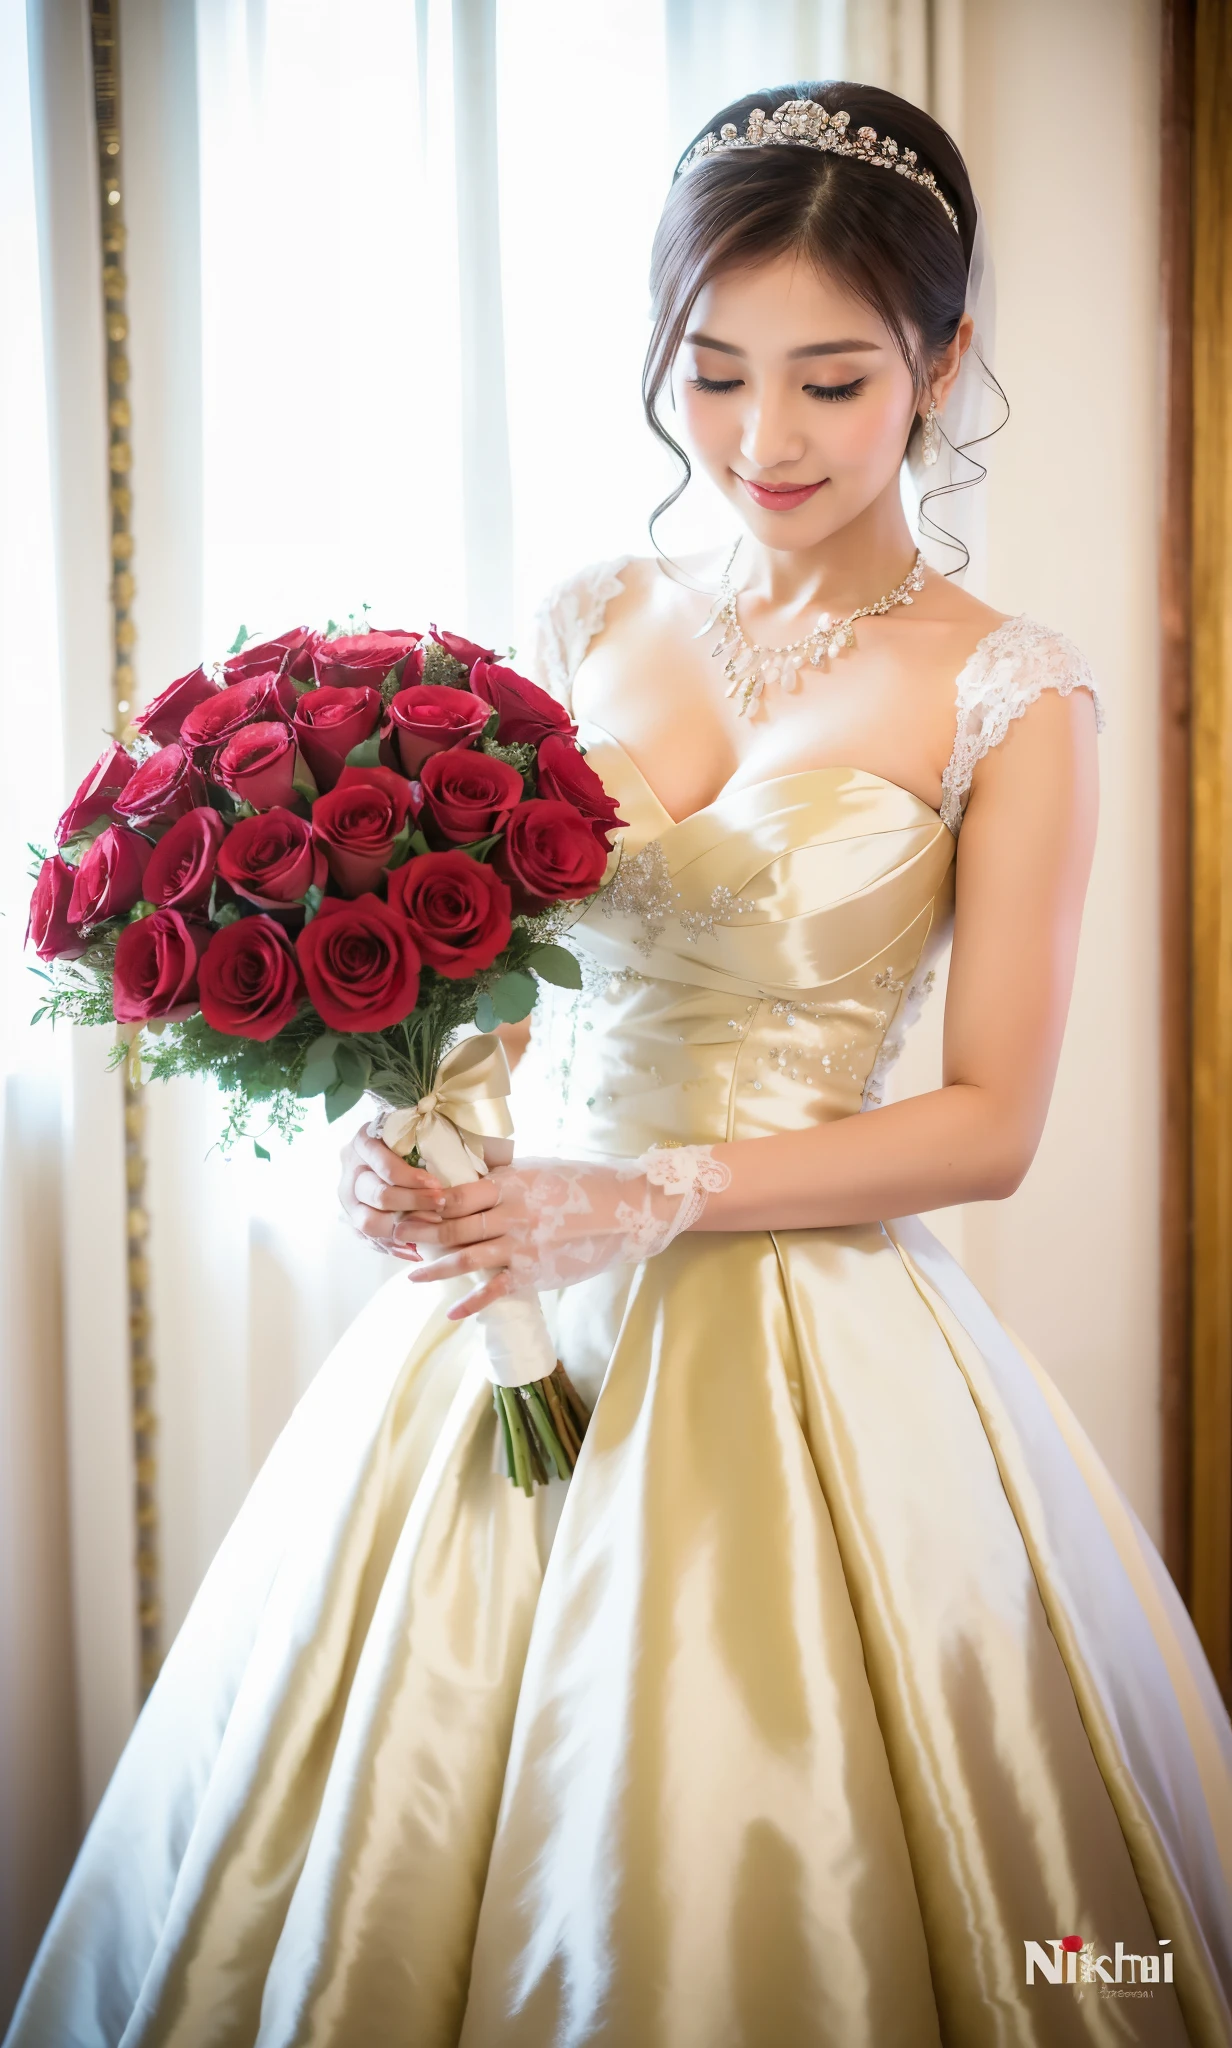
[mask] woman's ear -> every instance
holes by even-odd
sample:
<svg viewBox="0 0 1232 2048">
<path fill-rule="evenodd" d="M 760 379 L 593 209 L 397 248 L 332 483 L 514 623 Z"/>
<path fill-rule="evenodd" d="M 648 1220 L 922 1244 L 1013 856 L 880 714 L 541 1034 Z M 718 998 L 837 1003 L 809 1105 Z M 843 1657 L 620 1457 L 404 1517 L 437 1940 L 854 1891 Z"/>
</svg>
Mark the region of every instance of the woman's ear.
<svg viewBox="0 0 1232 2048">
<path fill-rule="evenodd" d="M 974 328 L 973 317 L 968 313 L 964 313 L 952 341 L 937 359 L 930 382 L 928 395 L 940 413 L 956 380 L 963 356 L 971 344 Z"/>
</svg>

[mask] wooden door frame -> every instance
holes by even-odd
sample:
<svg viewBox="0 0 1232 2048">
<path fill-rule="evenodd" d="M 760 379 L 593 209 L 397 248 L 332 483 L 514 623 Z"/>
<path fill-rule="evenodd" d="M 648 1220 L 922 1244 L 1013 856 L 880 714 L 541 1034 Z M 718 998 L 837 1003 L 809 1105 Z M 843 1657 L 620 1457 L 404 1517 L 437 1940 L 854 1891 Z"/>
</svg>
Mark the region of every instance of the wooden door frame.
<svg viewBox="0 0 1232 2048">
<path fill-rule="evenodd" d="M 1232 138 L 1221 112 L 1232 92 L 1232 0 L 1163 0 L 1161 257 L 1165 346 L 1165 453 L 1161 543 L 1161 955 L 1163 1055 L 1161 1369 L 1165 1557 L 1191 1611 L 1224 1697 L 1232 1702 Z"/>
</svg>

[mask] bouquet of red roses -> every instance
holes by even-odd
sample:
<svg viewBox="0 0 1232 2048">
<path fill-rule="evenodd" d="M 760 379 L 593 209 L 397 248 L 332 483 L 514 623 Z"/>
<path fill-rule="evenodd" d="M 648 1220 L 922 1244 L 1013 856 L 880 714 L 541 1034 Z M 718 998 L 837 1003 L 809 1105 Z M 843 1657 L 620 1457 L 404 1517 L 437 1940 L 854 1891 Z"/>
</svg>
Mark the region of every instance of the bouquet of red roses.
<svg viewBox="0 0 1232 2048">
<path fill-rule="evenodd" d="M 483 1139 L 511 1136 L 508 1066 L 494 1026 L 527 1016 L 540 979 L 579 988 L 579 964 L 558 939 L 604 878 L 617 809 L 583 756 L 567 713 L 549 696 L 479 645 L 447 632 L 337 631 L 300 628 L 251 647 L 242 633 L 223 665 L 175 680 L 135 722 L 133 745 L 110 744 L 59 819 L 55 852 L 40 860 L 27 935 L 45 963 L 49 989 L 37 1016 L 121 1025 L 115 1058 L 140 1057 L 152 1078 L 208 1072 L 229 1092 L 228 1140 L 248 1132 L 255 1105 L 284 1136 L 299 1128 L 304 1098 L 321 1095 L 332 1120 L 371 1092 L 385 1106 L 385 1139 L 453 1185 L 484 1173 Z M 525 1488 L 571 1471 L 587 1416 L 550 1344 L 537 1297 L 514 1294 L 481 1312 L 510 1475 Z"/>
</svg>

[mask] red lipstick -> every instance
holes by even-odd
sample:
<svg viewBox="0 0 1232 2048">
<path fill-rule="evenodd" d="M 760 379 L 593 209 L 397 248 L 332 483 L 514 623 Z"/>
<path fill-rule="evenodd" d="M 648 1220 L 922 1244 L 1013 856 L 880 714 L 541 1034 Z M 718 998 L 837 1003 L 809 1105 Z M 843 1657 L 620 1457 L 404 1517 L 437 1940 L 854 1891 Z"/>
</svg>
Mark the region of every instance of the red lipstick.
<svg viewBox="0 0 1232 2048">
<path fill-rule="evenodd" d="M 741 476 L 739 480 L 755 503 L 767 509 L 782 511 L 793 509 L 801 505 L 823 486 L 827 479 L 822 479 L 813 484 L 772 486 L 755 483 Z"/>
</svg>

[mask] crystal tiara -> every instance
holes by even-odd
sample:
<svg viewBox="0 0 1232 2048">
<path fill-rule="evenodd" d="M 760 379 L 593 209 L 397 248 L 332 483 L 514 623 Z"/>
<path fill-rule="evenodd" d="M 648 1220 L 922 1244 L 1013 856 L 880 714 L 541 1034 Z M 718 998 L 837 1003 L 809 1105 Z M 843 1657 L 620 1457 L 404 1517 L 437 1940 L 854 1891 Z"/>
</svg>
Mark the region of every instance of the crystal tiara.
<svg viewBox="0 0 1232 2048">
<path fill-rule="evenodd" d="M 850 115 L 845 111 L 830 113 L 813 99 L 796 99 L 781 104 L 770 116 L 757 106 L 750 111 L 743 138 L 734 123 L 725 123 L 717 133 L 709 131 L 692 146 L 678 167 L 678 175 L 712 154 L 722 150 L 756 148 L 771 145 L 806 146 L 892 170 L 927 189 L 941 205 L 956 232 L 960 232 L 956 211 L 941 191 L 931 171 L 919 169 L 915 150 L 901 150 L 893 137 L 878 138 L 874 127 L 862 126 L 849 138 Z"/>
</svg>

